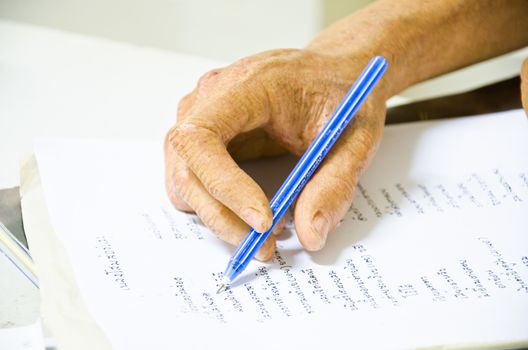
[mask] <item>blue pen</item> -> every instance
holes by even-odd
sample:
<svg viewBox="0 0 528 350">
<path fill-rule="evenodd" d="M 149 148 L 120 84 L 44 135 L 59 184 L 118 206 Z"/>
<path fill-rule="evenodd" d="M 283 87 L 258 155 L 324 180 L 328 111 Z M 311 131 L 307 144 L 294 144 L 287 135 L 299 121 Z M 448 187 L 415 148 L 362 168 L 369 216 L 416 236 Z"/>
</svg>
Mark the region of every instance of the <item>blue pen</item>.
<svg viewBox="0 0 528 350">
<path fill-rule="evenodd" d="M 252 228 L 234 253 L 229 262 L 217 293 L 222 291 L 245 269 L 306 183 L 349 123 L 365 99 L 379 80 L 387 68 L 387 62 L 381 55 L 372 58 L 328 121 L 304 154 L 270 202 L 273 218 L 272 226 L 265 233 L 258 233 Z"/>
</svg>

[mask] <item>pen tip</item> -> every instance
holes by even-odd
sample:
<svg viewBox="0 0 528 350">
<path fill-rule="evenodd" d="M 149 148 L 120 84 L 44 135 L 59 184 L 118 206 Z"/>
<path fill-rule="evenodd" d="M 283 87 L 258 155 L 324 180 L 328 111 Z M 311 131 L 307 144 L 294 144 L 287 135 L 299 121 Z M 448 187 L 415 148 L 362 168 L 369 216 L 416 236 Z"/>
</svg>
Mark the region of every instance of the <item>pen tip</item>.
<svg viewBox="0 0 528 350">
<path fill-rule="evenodd" d="M 217 294 L 219 294 L 224 291 L 226 290 L 230 283 L 231 282 L 229 278 L 225 277 L 224 276 L 220 282 L 220 285 L 218 291 L 217 289 Z"/>
<path fill-rule="evenodd" d="M 219 288 L 216 293 L 217 294 L 219 294 L 223 292 L 226 288 L 226 284 L 221 284 Z"/>
</svg>

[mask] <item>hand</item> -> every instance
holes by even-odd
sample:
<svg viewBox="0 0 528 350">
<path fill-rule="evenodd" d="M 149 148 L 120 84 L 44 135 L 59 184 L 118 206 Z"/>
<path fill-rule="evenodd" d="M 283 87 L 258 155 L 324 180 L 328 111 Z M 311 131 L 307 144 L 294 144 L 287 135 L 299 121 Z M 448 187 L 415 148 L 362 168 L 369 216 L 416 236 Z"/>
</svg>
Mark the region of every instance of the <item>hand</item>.
<svg viewBox="0 0 528 350">
<path fill-rule="evenodd" d="M 239 168 L 235 160 L 245 160 L 281 154 L 287 151 L 299 155 L 303 153 L 329 118 L 371 56 L 359 57 L 343 62 L 338 59 L 304 50 L 275 50 L 242 59 L 225 68 L 211 71 L 201 78 L 195 90 L 179 102 L 177 124 L 169 131 L 165 139 L 166 187 L 168 194 L 175 207 L 184 211 L 195 211 L 206 225 L 222 240 L 237 245 L 246 235 L 250 226 L 261 232 L 267 231 L 273 222 L 268 199 L 259 186 Z M 301 244 L 308 250 L 314 251 L 323 248 L 328 235 L 337 225 L 349 209 L 358 178 L 374 154 L 381 137 L 384 123 L 386 94 L 384 84 L 380 83 L 359 111 L 353 122 L 345 131 L 332 150 L 300 194 L 294 212 L 295 227 Z M 274 254 L 275 236 L 270 236 L 257 255 L 258 259 L 267 260 Z"/>
</svg>

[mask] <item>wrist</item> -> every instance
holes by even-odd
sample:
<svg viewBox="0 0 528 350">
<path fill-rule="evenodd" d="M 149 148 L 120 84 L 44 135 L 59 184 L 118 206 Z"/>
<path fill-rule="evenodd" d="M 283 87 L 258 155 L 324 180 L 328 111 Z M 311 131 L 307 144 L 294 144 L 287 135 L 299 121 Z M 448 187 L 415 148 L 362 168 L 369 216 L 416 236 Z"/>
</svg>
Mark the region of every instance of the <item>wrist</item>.
<svg viewBox="0 0 528 350">
<path fill-rule="evenodd" d="M 502 2 L 471 0 L 443 1 L 387 0 L 379 0 L 336 23 L 321 33 L 307 46 L 307 50 L 334 57 L 341 57 L 344 64 L 356 64 L 359 56 L 363 65 L 374 55 L 382 55 L 387 59 L 389 66 L 383 79 L 386 84 L 386 92 L 389 97 L 416 83 L 526 45 L 528 38 L 528 23 L 521 14 L 527 12 L 528 1 L 513 1 L 506 6 Z"/>
<path fill-rule="evenodd" d="M 391 33 L 399 31 L 397 23 L 384 23 L 373 30 L 367 29 L 357 30 L 358 34 L 349 39 L 335 33 L 324 33 L 316 37 L 305 49 L 325 57 L 338 64 L 333 65 L 330 69 L 336 69 L 342 77 L 354 81 L 360 72 L 374 56 L 381 55 L 388 61 L 388 69 L 376 88 L 380 95 L 387 99 L 414 83 L 417 79 L 413 71 L 408 69 L 410 63 L 406 58 L 405 45 L 399 45 L 391 39 Z"/>
<path fill-rule="evenodd" d="M 310 55 L 319 57 L 320 74 L 324 76 L 333 76 L 335 81 L 344 86 L 348 90 L 357 79 L 362 71 L 373 57 L 380 55 L 388 59 L 386 55 L 375 49 L 363 49 L 352 52 L 348 52 L 345 54 L 331 54 L 317 50 L 312 50 L 310 46 L 305 49 Z M 384 101 L 391 97 L 395 88 L 392 77 L 392 66 L 389 60 L 389 64 L 388 68 L 382 79 L 380 79 L 372 93 L 373 98 L 378 101 Z"/>
</svg>

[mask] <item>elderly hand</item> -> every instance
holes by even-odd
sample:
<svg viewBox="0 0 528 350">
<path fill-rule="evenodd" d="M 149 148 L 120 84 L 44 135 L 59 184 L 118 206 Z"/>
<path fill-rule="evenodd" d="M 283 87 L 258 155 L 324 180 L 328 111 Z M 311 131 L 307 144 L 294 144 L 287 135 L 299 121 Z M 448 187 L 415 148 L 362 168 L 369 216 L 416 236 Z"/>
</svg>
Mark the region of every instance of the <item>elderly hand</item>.
<svg viewBox="0 0 528 350">
<path fill-rule="evenodd" d="M 172 201 L 177 208 L 188 211 L 194 210 L 221 239 L 237 245 L 251 226 L 260 232 L 266 231 L 272 223 L 272 216 L 266 196 L 255 182 L 237 166 L 235 160 L 249 159 L 278 154 L 285 151 L 301 154 L 315 137 L 369 59 L 379 53 L 390 61 L 387 73 L 368 98 L 351 125 L 347 129 L 299 196 L 295 209 L 295 226 L 300 241 L 307 250 L 317 250 L 324 246 L 328 234 L 337 224 L 349 208 L 358 178 L 373 155 L 380 139 L 384 122 L 384 103 L 386 98 L 415 83 L 524 46 L 528 43 L 528 23 L 524 15 L 528 9 L 528 1 L 518 0 L 509 2 L 472 0 L 423 2 L 412 0 L 379 0 L 336 23 L 318 35 L 308 46 L 308 50 L 276 50 L 245 58 L 226 68 L 210 72 L 201 79 L 196 89 L 180 102 L 177 123 L 166 136 L 166 187 Z M 275 251 L 273 234 L 262 247 L 256 258 L 269 259 Z M 522 89 L 525 108 L 527 104 L 527 81 L 525 64 Z"/>
<path fill-rule="evenodd" d="M 245 58 L 225 68 L 211 71 L 201 78 L 195 90 L 181 100 L 179 105 L 177 123 L 168 133 L 165 142 L 166 174 L 166 187 L 171 201 L 180 210 L 195 211 L 206 225 L 222 240 L 237 245 L 252 227 L 259 232 L 266 232 L 272 224 L 272 215 L 268 199 L 260 187 L 237 166 L 236 160 L 245 160 L 280 154 L 286 151 L 299 155 L 303 153 L 331 115 L 371 56 L 357 57 L 344 63 L 337 59 L 305 50 L 275 50 Z M 369 162 L 380 140 L 384 123 L 386 95 L 382 84 L 378 84 L 357 115 L 299 196 L 294 213 L 295 225 L 299 240 L 306 249 L 314 251 L 323 248 L 328 235 L 344 216 L 350 206 L 358 178 Z M 275 238 L 271 235 L 256 256 L 265 261 L 274 254 Z"/>
</svg>

